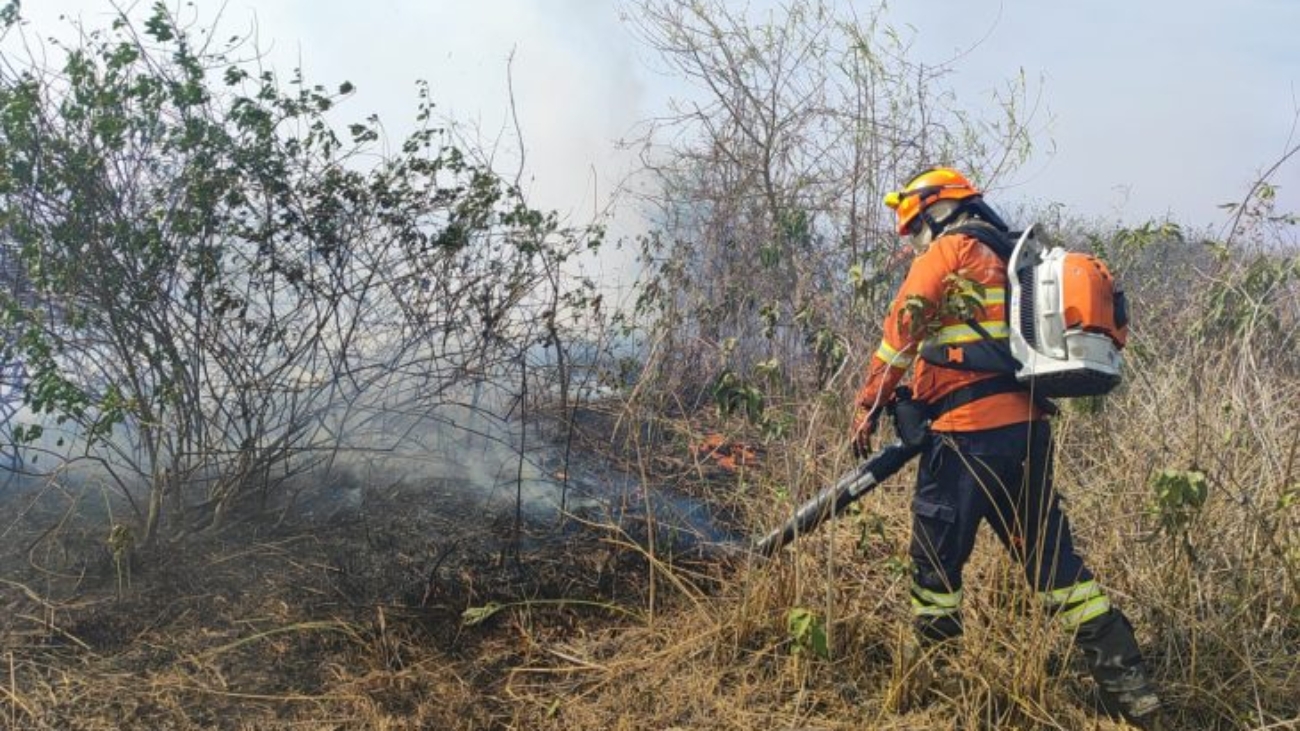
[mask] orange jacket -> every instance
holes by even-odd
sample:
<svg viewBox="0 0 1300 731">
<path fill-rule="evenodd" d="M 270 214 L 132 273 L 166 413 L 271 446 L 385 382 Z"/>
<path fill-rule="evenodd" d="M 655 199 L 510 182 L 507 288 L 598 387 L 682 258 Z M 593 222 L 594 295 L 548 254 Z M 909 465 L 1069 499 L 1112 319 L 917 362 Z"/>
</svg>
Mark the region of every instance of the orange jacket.
<svg viewBox="0 0 1300 731">
<path fill-rule="evenodd" d="M 946 234 L 935 240 L 925 252 L 914 260 L 883 324 L 883 338 L 867 369 L 865 382 L 855 398 L 855 406 L 868 411 L 879 410 L 887 403 L 912 362 L 917 363 L 911 386 L 915 399 L 931 403 L 961 387 L 998 376 L 993 372 L 961 370 L 938 366 L 916 357 L 923 343 L 956 347 L 983 339 L 961 317 L 943 316 L 927 330 L 920 330 L 923 342 L 913 338 L 908 300 L 916 295 L 933 304 L 925 309 L 929 319 L 936 318 L 935 304 L 943 302 L 955 276 L 981 286 L 969 294 L 978 298 L 983 306 L 974 310 L 974 319 L 995 337 L 1006 337 L 1006 264 L 990 248 L 967 234 Z M 931 425 L 934 431 L 972 431 L 993 428 L 1043 418 L 1027 393 L 1015 392 L 992 395 L 950 410 Z"/>
</svg>

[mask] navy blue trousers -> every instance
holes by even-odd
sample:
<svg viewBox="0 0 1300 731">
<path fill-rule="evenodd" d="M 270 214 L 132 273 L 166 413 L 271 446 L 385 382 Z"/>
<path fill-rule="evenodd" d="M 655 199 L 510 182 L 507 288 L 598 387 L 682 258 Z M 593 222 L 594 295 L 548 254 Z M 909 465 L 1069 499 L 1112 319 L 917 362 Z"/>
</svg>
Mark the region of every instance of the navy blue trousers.
<svg viewBox="0 0 1300 731">
<path fill-rule="evenodd" d="M 1062 512 L 1053 485 L 1051 433 L 1048 421 L 1036 421 L 976 432 L 934 433 L 921 459 L 912 507 L 913 521 L 910 553 L 913 564 L 913 605 L 921 634 L 942 638 L 961 632 L 959 611 L 963 568 L 971 555 L 981 523 L 987 522 L 1000 541 L 1023 568 L 1027 581 L 1041 594 L 1088 581 L 1093 577 L 1074 548 L 1068 521 Z"/>
</svg>

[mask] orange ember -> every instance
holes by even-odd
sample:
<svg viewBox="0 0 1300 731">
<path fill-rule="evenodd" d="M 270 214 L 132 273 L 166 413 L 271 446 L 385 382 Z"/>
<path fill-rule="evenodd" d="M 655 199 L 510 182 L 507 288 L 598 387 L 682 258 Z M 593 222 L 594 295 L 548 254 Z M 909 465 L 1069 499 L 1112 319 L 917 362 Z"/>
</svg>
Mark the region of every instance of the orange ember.
<svg viewBox="0 0 1300 731">
<path fill-rule="evenodd" d="M 694 450 L 697 455 L 711 459 L 722 468 L 728 471 L 735 471 L 742 466 L 751 466 L 757 464 L 759 457 L 759 450 L 746 443 L 727 440 L 722 434 L 713 433 L 707 435 L 699 442 L 694 445 Z"/>
</svg>

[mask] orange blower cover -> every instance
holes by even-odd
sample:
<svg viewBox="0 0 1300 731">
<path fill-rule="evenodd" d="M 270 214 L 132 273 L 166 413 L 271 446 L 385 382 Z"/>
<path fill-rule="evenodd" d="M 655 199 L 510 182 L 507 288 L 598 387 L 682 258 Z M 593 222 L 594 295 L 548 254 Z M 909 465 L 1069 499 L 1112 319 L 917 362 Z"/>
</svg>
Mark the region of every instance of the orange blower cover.
<svg viewBox="0 0 1300 731">
<path fill-rule="evenodd" d="M 1116 324 L 1113 277 L 1105 263 L 1093 256 L 1075 252 L 1065 254 L 1062 264 L 1062 286 L 1065 324 L 1067 329 L 1080 329 L 1085 331 L 1106 334 L 1121 348 L 1126 344 L 1127 326 L 1122 327 Z"/>
</svg>

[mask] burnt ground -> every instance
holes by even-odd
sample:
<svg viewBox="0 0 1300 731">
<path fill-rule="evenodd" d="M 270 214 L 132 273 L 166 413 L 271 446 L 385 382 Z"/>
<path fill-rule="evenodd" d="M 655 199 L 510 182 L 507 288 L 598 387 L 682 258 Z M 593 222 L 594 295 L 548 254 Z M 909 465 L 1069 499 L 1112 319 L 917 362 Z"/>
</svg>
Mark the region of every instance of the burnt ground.
<svg viewBox="0 0 1300 731">
<path fill-rule="evenodd" d="M 131 548 L 118 564 L 109 546 L 109 510 L 122 514 L 101 491 L 34 486 L 0 491 L 0 639 L 0 728 L 39 729 L 502 728 L 519 714 L 508 700 L 511 678 L 548 642 L 624 621 L 642 605 L 651 572 L 632 534 L 603 525 L 601 519 L 526 519 L 517 534 L 513 510 L 490 507 L 453 479 L 363 486 L 348 499 L 311 500 L 311 489 L 288 511 L 245 516 L 225 527 Z"/>
</svg>

